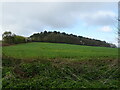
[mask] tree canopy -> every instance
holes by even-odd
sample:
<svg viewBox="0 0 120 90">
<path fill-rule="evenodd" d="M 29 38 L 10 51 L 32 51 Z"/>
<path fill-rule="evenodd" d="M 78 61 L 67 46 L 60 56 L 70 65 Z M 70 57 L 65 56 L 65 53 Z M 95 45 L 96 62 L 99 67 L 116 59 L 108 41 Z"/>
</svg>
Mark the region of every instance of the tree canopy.
<svg viewBox="0 0 120 90">
<path fill-rule="evenodd" d="M 2 36 L 4 42 L 10 44 L 15 44 L 22 43 L 26 42 L 26 38 L 22 36 L 16 35 L 9 31 L 8 33 L 7 31 L 3 33 Z"/>
<path fill-rule="evenodd" d="M 30 36 L 31 40 L 31 41 L 36 42 L 45 42 L 60 43 L 75 44 L 81 45 L 94 46 L 110 47 L 116 47 L 116 45 L 109 43 L 108 43 L 104 41 L 94 39 L 88 38 L 81 36 L 79 36 L 71 34 L 67 34 L 64 32 L 61 33 L 56 31 L 51 32 L 43 31 L 45 32 L 37 33 L 36 33 Z"/>
<path fill-rule="evenodd" d="M 16 44 L 30 42 L 47 42 L 56 43 L 60 43 L 75 44 L 80 45 L 95 46 L 107 47 L 111 47 L 115 48 L 117 46 L 114 44 L 108 43 L 104 41 L 93 39 L 81 36 L 74 35 L 72 34 L 68 34 L 64 32 L 61 33 L 56 31 L 51 32 L 43 31 L 45 32 L 35 33 L 29 37 L 25 38 L 25 37 L 14 34 L 11 32 L 7 32 L 7 31 L 2 34 L 3 40 L 5 43 L 12 44 Z"/>
</svg>

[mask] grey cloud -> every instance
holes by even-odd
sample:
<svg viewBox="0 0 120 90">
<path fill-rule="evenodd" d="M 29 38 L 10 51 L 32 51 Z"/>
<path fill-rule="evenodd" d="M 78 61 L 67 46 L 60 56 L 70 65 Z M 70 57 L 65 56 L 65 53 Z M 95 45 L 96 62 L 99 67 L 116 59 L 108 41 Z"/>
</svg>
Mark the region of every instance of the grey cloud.
<svg viewBox="0 0 120 90">
<path fill-rule="evenodd" d="M 95 12 L 100 10 L 103 11 L 105 10 L 106 11 L 113 9 L 116 4 L 116 3 L 80 3 L 82 2 L 76 3 L 47 3 L 27 3 L 23 2 L 25 3 L 4 3 L 3 6 L 3 26 L 4 28 L 9 26 L 9 29 L 14 32 L 19 34 L 20 33 L 24 35 L 27 31 L 27 34 L 32 32 L 37 31 L 39 32 L 43 30 L 47 27 L 54 28 L 54 29 L 58 29 L 71 28 L 79 19 L 79 21 L 81 20 L 86 23 L 92 25 L 111 25 L 111 21 L 112 22 L 110 18 L 114 18 L 111 16 L 103 16 L 96 18 L 91 17 Z M 81 17 L 81 15 L 86 15 L 83 17 Z"/>
<path fill-rule="evenodd" d="M 93 13 L 89 13 L 81 15 L 80 19 L 81 18 L 84 22 L 85 20 L 85 24 L 86 22 L 88 25 L 92 25 L 105 26 L 109 26 L 107 25 L 111 26 L 115 24 L 116 23 L 118 23 L 116 21 L 117 15 L 114 13 L 110 11 L 97 11 Z"/>
</svg>

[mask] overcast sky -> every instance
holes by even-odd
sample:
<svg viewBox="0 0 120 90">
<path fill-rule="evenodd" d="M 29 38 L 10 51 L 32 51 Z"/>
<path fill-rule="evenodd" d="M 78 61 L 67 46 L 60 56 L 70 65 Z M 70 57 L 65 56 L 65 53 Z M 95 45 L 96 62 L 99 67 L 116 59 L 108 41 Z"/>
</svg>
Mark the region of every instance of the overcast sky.
<svg viewBox="0 0 120 90">
<path fill-rule="evenodd" d="M 2 30 L 2 34 L 5 31 L 10 31 L 16 34 L 24 36 L 29 36 L 34 33 L 36 32 L 40 32 L 45 30 L 50 31 L 56 31 L 65 32 L 71 34 L 71 33 L 77 35 L 88 37 L 101 40 L 104 40 L 111 43 L 117 44 L 117 27 L 118 7 L 118 3 L 116 2 L 105 2 L 101 3 L 99 2 L 95 3 L 95 2 L 70 2 L 26 2 L 16 2 L 18 3 L 12 2 L 5 2 L 7 3 L 2 3 L 2 12 L 0 20 L 0 30 Z M 1 11 L 1 6 L 0 9 Z M 1 33 L 0 35 L 1 37 Z"/>
</svg>

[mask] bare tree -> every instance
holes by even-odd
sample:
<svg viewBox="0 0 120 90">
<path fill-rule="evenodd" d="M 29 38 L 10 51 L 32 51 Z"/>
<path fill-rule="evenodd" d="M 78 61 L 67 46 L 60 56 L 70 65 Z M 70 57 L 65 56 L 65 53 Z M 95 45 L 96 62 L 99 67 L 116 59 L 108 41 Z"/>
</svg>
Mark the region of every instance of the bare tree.
<svg viewBox="0 0 120 90">
<path fill-rule="evenodd" d="M 120 0 L 118 3 L 118 47 L 120 47 Z"/>
</svg>

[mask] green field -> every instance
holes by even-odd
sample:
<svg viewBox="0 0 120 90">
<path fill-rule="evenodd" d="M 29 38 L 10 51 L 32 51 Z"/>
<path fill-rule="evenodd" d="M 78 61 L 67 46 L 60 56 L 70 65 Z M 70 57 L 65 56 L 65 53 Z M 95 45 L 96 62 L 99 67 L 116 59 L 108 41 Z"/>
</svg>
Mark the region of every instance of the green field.
<svg viewBox="0 0 120 90">
<path fill-rule="evenodd" d="M 47 43 L 29 43 L 25 44 L 21 44 L 13 46 L 5 47 L 3 47 L 3 54 L 16 58 L 22 59 L 27 58 L 31 59 L 32 58 L 66 58 L 78 60 L 87 59 L 115 59 L 118 55 L 118 49 L 116 48 L 112 48 L 100 47 L 84 46 L 77 45 L 63 44 Z"/>
<path fill-rule="evenodd" d="M 97 47 L 87 46 L 75 45 L 67 44 L 47 43 L 39 42 L 35 42 L 33 43 L 28 43 L 2 47 L 2 52 L 3 56 L 2 59 L 2 66 L 3 64 L 2 71 L 2 85 L 3 89 L 6 88 L 22 88 L 33 89 L 31 88 L 38 89 L 59 88 L 111 88 L 118 89 L 120 81 L 119 83 L 120 76 L 118 64 L 118 50 L 117 48 Z"/>
</svg>

